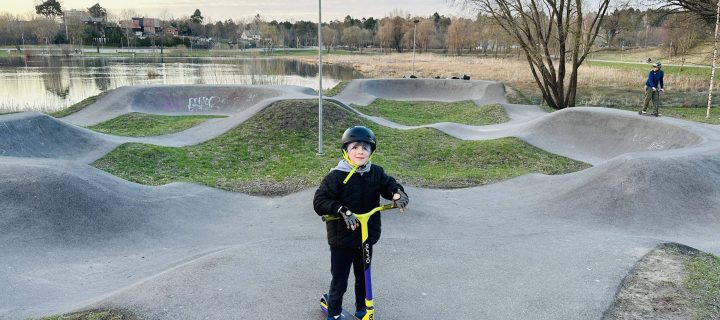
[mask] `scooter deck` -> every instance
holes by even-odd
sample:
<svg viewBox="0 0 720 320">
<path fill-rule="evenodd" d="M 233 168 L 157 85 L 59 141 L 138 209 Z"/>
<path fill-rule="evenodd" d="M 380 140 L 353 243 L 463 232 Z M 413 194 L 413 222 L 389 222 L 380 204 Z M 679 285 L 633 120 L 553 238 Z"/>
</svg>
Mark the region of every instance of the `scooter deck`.
<svg viewBox="0 0 720 320">
<path fill-rule="evenodd" d="M 359 320 L 353 314 L 343 309 L 341 315 L 339 319 L 355 320 Z M 320 299 L 320 304 L 321 308 L 326 315 L 327 315 L 328 311 L 327 300 L 327 295 L 323 295 Z"/>
</svg>

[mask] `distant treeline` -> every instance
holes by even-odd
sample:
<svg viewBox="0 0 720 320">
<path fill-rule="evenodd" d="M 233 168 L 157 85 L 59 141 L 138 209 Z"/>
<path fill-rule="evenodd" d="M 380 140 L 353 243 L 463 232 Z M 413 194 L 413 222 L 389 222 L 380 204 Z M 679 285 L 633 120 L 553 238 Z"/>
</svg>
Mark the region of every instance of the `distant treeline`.
<svg viewBox="0 0 720 320">
<path fill-rule="evenodd" d="M 106 46 L 131 47 L 195 45 L 203 47 L 222 46 L 232 48 L 262 47 L 271 50 L 275 48 L 299 48 L 317 46 L 317 23 L 312 21 L 267 21 L 259 14 L 250 19 L 215 21 L 204 21 L 200 9 L 196 10 L 191 16 L 182 18 L 146 17 L 160 19 L 159 27 L 156 32 L 140 35 L 122 26 L 121 21 L 145 15 L 125 11 L 120 15 L 113 15 L 97 5 L 88 9 L 88 15 L 102 17 L 101 22 L 90 23 L 63 14 L 55 15 L 40 10 L 37 15 L 24 17 L 7 14 L 0 15 L 0 45 L 21 47 L 24 44 L 102 44 Z M 489 17 L 480 14 L 474 18 L 450 17 L 436 13 L 430 16 L 414 16 L 397 12 L 382 18 L 358 18 L 348 15 L 342 20 L 333 20 L 323 24 L 323 44 L 326 49 L 341 48 L 360 51 L 369 48 L 400 52 L 412 50 L 414 42 L 419 52 L 433 50 L 456 54 L 470 52 L 506 54 L 516 48 L 512 38 Z M 637 9 L 631 8 L 616 9 L 606 16 L 595 45 L 601 48 L 621 49 L 650 46 L 666 46 L 671 54 L 680 55 L 687 54 L 688 50 L 710 37 L 712 28 L 707 21 L 694 14 L 661 9 Z M 174 29 L 176 35 L 165 32 L 170 28 Z M 203 39 L 202 46 L 198 44 L 198 39 Z"/>
</svg>

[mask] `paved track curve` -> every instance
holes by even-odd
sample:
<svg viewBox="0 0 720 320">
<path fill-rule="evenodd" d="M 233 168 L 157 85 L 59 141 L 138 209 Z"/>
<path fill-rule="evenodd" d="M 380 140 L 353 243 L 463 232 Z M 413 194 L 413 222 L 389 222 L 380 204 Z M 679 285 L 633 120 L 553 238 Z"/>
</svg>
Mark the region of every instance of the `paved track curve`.
<svg viewBox="0 0 720 320">
<path fill-rule="evenodd" d="M 471 140 L 515 136 L 551 152 L 592 163 L 593 168 L 560 176 L 532 174 L 485 186 L 454 190 L 410 188 L 411 208 L 407 214 L 384 213 L 383 237 L 377 246 L 373 270 L 375 299 L 379 319 L 599 319 L 611 304 L 621 282 L 636 262 L 659 243 L 672 241 L 720 254 L 720 128 L 668 118 L 640 117 L 629 112 L 597 108 L 575 108 L 545 115 L 538 107 L 507 104 L 501 84 L 489 81 L 409 80 L 355 80 L 334 99 L 353 111 L 351 104 L 371 100 L 354 90 L 367 90 L 368 95 L 393 99 L 423 99 L 489 101 L 503 104 L 512 120 L 503 124 L 476 127 L 447 123 L 430 125 L 456 137 Z M 87 165 L 122 142 L 133 141 L 179 146 L 202 142 L 225 132 L 278 99 L 313 98 L 310 88 L 238 86 L 236 95 L 227 85 L 215 91 L 209 85 L 194 93 L 243 96 L 256 90 L 269 95 L 227 108 L 223 125 L 210 123 L 171 136 L 134 139 L 98 134 L 74 125 L 97 123 L 133 110 L 155 111 L 117 102 L 142 89 L 121 87 L 77 115 L 59 120 L 35 113 L 0 115 L 0 272 L 0 310 L 0 319 L 21 319 L 96 307 L 128 309 L 144 319 L 276 319 L 279 312 L 303 319 L 323 319 L 316 300 L 329 283 L 329 262 L 324 227 L 311 208 L 312 189 L 278 198 L 254 197 L 181 182 L 153 188 L 128 182 Z M 412 129 L 377 118 L 366 117 L 384 125 Z M 449 95 L 441 97 L 437 90 L 450 87 Z"/>
</svg>

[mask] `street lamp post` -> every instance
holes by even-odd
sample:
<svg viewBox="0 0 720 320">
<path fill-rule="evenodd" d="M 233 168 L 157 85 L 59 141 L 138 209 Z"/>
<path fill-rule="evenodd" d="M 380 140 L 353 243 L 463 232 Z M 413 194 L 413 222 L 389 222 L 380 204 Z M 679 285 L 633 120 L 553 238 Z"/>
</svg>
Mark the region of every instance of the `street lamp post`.
<svg viewBox="0 0 720 320">
<path fill-rule="evenodd" d="M 318 14 L 318 42 L 319 64 L 319 71 L 318 76 L 319 80 L 318 95 L 318 101 L 319 105 L 318 110 L 318 150 L 317 155 L 323 155 L 323 92 L 322 79 L 323 75 L 322 48 L 322 27 L 321 4 L 321 0 L 318 0 L 319 5 Z"/>
<path fill-rule="evenodd" d="M 420 20 L 416 19 L 412 22 L 414 22 L 414 28 L 413 47 L 413 55 L 412 72 L 413 77 L 415 74 L 415 57 L 416 39 L 416 32 L 417 24 L 419 21 Z"/>
</svg>

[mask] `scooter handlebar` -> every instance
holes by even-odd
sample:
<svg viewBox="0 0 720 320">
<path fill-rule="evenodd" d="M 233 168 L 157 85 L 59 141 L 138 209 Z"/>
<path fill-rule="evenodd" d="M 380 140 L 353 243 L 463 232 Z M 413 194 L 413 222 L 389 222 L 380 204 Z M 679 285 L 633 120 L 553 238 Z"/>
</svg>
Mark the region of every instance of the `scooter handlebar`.
<svg viewBox="0 0 720 320">
<path fill-rule="evenodd" d="M 378 212 L 395 208 L 397 208 L 397 206 L 393 203 L 387 203 L 389 204 L 384 204 L 375 208 L 368 212 L 363 214 L 356 214 L 356 217 L 363 217 L 368 216 L 368 217 Z M 331 215 L 323 215 L 321 219 L 325 222 L 329 222 L 339 220 L 343 219 L 342 218 L 337 216 Z"/>
</svg>

